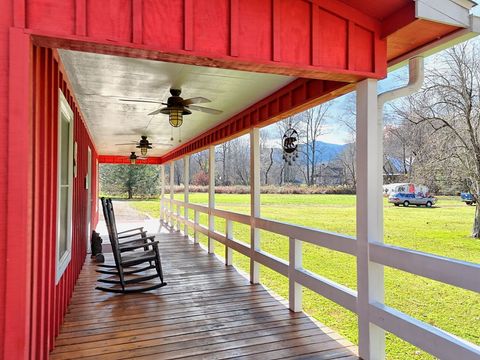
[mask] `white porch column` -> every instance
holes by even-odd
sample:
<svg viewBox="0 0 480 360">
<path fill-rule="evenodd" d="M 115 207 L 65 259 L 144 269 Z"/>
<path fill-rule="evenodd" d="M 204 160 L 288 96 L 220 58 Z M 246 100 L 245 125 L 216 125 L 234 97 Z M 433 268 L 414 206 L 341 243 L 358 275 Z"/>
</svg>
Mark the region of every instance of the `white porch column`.
<svg viewBox="0 0 480 360">
<path fill-rule="evenodd" d="M 165 192 L 165 167 L 166 166 L 162 165 L 160 167 L 160 174 L 161 188 L 160 207 L 160 222 L 163 223 L 165 218 L 164 208 L 165 206 L 164 200 Z"/>
<path fill-rule="evenodd" d="M 251 234 L 250 243 L 251 247 L 250 258 L 250 282 L 253 284 L 259 284 L 259 274 L 260 264 L 254 261 L 255 257 L 255 251 L 260 249 L 260 232 L 255 226 L 255 218 L 260 216 L 260 149 L 259 128 L 254 128 L 250 130 L 250 181 L 251 203 Z"/>
<path fill-rule="evenodd" d="M 208 164 L 209 168 L 209 194 L 208 198 L 209 200 L 208 204 L 210 209 L 215 209 L 215 146 L 209 146 L 209 160 Z M 208 225 L 209 231 L 214 231 L 214 215 L 209 214 L 208 220 Z M 214 239 L 208 237 L 208 253 L 214 253 Z"/>
<path fill-rule="evenodd" d="M 367 79 L 357 84 L 357 120 L 356 124 L 357 168 L 357 203 L 356 207 L 357 227 L 357 279 L 358 301 L 359 347 L 359 356 L 364 359 L 376 360 L 385 358 L 385 331 L 369 322 L 369 303 L 374 302 L 384 303 L 384 275 L 383 266 L 369 261 L 369 243 L 374 241 L 383 242 L 383 195 L 382 191 L 383 177 L 382 163 L 383 159 L 383 119 L 379 119 L 377 115 L 377 80 Z"/>
<path fill-rule="evenodd" d="M 184 157 L 184 203 L 188 205 L 189 199 L 189 180 L 190 158 L 189 154 Z M 184 217 L 185 221 L 184 226 L 184 236 L 188 238 L 188 226 L 186 222 L 188 219 L 189 214 L 188 216 L 189 211 L 187 206 L 184 206 Z"/>
<path fill-rule="evenodd" d="M 171 161 L 170 164 L 170 200 L 174 200 L 174 161 Z M 170 208 L 169 223 L 173 231 L 174 227 L 174 223 L 173 219 L 174 213 L 174 206 L 173 202 L 170 202 Z"/>
</svg>

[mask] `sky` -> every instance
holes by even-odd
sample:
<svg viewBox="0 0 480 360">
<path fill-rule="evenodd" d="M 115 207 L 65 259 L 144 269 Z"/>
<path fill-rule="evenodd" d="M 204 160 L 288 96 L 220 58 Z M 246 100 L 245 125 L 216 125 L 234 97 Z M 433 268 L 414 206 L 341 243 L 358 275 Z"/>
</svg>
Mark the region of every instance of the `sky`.
<svg viewBox="0 0 480 360">
<path fill-rule="evenodd" d="M 352 95 L 350 94 L 345 95 L 332 101 L 331 116 L 325 127 L 325 134 L 320 136 L 319 140 L 330 143 L 339 144 L 343 144 L 351 142 L 351 136 L 346 127 L 341 125 L 341 124 L 338 120 L 345 111 L 345 109 L 352 100 Z M 379 93 L 405 85 L 408 81 L 408 67 L 407 65 L 387 74 L 387 78 L 379 81 L 378 86 Z M 432 57 L 425 59 L 425 69 L 427 69 L 433 65 Z M 480 5 L 477 5 L 472 9 L 472 13 L 480 17 Z M 480 41 L 480 37 L 475 41 Z"/>
</svg>

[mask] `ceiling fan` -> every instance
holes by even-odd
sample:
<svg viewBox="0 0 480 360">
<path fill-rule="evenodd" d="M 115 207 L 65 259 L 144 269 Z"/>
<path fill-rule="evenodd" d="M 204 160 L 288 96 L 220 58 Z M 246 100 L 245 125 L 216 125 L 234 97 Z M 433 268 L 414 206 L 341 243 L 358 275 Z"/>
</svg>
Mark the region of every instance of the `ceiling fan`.
<svg viewBox="0 0 480 360">
<path fill-rule="evenodd" d="M 214 109 L 195 105 L 193 104 L 205 103 L 212 102 L 208 99 L 203 97 L 197 97 L 186 99 L 180 98 L 181 89 L 175 89 L 171 88 L 170 92 L 172 96 L 168 98 L 166 103 L 160 101 L 127 99 L 119 99 L 120 101 L 127 102 L 134 102 L 153 103 L 165 105 L 167 107 L 160 108 L 148 114 L 149 115 L 155 115 L 161 113 L 169 115 L 169 122 L 172 127 L 178 127 L 182 125 L 183 121 L 182 116 L 191 114 L 191 110 L 198 111 L 214 115 L 222 114 L 221 110 Z"/>
<path fill-rule="evenodd" d="M 134 153 L 136 152 L 131 152 L 131 155 L 129 156 L 130 164 L 134 165 L 136 164 L 136 160 L 139 159 L 145 159 L 145 157 L 138 156 Z"/>
<path fill-rule="evenodd" d="M 128 143 L 114 144 L 119 146 L 128 145 L 136 145 L 136 148 L 138 148 L 141 150 L 141 154 L 142 156 L 146 156 L 148 151 L 148 149 L 152 149 L 154 147 L 151 145 L 169 146 L 173 146 L 172 144 L 164 143 L 152 143 L 148 140 L 146 135 L 142 135 L 140 140 L 136 142 L 137 141 L 133 141 Z"/>
</svg>

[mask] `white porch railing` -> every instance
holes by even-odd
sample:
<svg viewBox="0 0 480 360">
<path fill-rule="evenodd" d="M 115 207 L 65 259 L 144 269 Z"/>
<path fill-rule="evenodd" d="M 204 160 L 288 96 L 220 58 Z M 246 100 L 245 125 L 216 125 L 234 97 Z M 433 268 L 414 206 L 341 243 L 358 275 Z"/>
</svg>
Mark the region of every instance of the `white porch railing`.
<svg viewBox="0 0 480 360">
<path fill-rule="evenodd" d="M 253 251 L 254 261 L 263 265 L 287 277 L 290 283 L 289 302 L 291 311 L 301 311 L 301 286 L 305 286 L 316 293 L 329 299 L 357 314 L 357 291 L 310 272 L 302 268 L 301 257 L 301 246 L 295 246 L 294 242 L 304 242 L 356 256 L 357 250 L 356 238 L 271 220 L 237 213 L 164 198 L 162 212 L 162 220 L 178 230 L 183 223 L 186 237 L 189 230 L 193 230 L 193 241 L 198 243 L 198 232 L 223 244 L 227 249 L 236 251 L 250 258 L 252 253 L 249 245 L 234 239 L 231 231 L 233 223 L 243 224 L 290 238 L 289 253 L 289 262 L 260 250 Z M 368 316 L 371 322 L 436 356 L 443 359 L 480 359 L 480 347 L 411 317 L 381 303 L 371 303 Z M 473 291 L 480 292 L 480 265 L 442 257 L 379 243 L 372 243 L 370 247 L 371 261 Z M 210 230 L 199 223 L 200 213 L 225 220 L 226 226 L 225 233 Z M 194 212 L 193 220 L 186 219 L 179 209 L 183 208 Z M 291 258 L 298 260 L 293 266 Z M 169 211 L 172 207 L 175 211 Z"/>
</svg>

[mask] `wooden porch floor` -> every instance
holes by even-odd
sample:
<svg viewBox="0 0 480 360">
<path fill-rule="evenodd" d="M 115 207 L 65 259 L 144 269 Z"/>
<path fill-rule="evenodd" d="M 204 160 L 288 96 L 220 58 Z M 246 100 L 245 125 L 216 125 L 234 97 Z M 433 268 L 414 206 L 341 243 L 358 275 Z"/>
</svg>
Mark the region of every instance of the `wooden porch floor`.
<svg viewBox="0 0 480 360">
<path fill-rule="evenodd" d="M 226 267 L 215 256 L 206 254 L 204 250 L 177 234 L 159 234 L 158 238 L 160 242 L 163 267 L 167 286 L 150 293 L 122 295 L 108 294 L 95 289 L 97 274 L 93 263 L 88 259 L 81 274 L 54 350 L 51 355 L 51 359 L 126 359 L 130 358 L 155 359 L 224 359 L 228 358 L 245 359 L 357 359 L 356 347 L 331 330 L 316 323 L 304 314 L 290 312 L 283 303 L 270 294 L 260 285 L 252 285 L 232 267 Z"/>
</svg>

